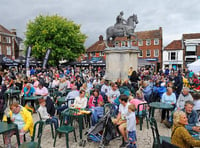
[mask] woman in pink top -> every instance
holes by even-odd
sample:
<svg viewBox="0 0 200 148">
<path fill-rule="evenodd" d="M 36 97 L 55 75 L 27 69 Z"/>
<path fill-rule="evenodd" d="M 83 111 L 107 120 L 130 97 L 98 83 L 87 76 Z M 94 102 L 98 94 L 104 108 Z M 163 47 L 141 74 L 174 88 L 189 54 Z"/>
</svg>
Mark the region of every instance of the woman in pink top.
<svg viewBox="0 0 200 148">
<path fill-rule="evenodd" d="M 103 116 L 104 111 L 103 104 L 103 99 L 101 95 L 99 95 L 99 90 L 97 89 L 95 89 L 92 96 L 90 98 L 88 103 L 89 107 L 92 112 L 92 118 L 91 116 L 92 120 L 92 126 L 93 126 L 97 123 L 99 118 Z"/>
<path fill-rule="evenodd" d="M 99 90 L 97 89 L 95 89 L 92 96 L 89 98 L 89 100 L 88 104 L 89 108 L 100 106 L 102 106 L 99 104 L 103 103 L 103 99 L 101 95 L 99 95 Z"/>
<path fill-rule="evenodd" d="M 136 109 L 137 109 L 139 104 L 144 103 L 146 103 L 146 101 L 143 101 L 136 98 L 133 98 L 130 102 L 130 103 L 135 105 Z M 143 109 L 142 105 L 141 107 L 140 105 L 139 111 L 142 111 Z"/>
</svg>

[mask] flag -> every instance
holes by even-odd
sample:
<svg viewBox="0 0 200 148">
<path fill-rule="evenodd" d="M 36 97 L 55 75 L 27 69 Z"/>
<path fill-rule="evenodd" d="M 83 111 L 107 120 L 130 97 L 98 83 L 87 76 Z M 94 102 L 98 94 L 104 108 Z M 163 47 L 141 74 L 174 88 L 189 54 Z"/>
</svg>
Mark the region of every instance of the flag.
<svg viewBox="0 0 200 148">
<path fill-rule="evenodd" d="M 26 52 L 26 66 L 25 64 L 26 68 L 27 69 L 28 69 L 30 65 L 30 58 L 31 50 L 31 46 L 29 46 Z"/>
<path fill-rule="evenodd" d="M 46 52 L 45 58 L 44 59 L 42 68 L 45 69 L 46 67 L 47 62 L 51 51 L 49 48 Z"/>
</svg>

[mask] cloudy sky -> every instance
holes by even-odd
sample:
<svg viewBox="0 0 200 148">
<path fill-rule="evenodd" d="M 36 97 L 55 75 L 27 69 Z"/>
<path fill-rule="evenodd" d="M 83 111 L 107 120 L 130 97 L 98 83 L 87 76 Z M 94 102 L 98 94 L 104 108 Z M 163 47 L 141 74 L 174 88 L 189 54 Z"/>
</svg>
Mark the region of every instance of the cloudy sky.
<svg viewBox="0 0 200 148">
<path fill-rule="evenodd" d="M 136 31 L 142 31 L 158 29 L 159 27 L 163 27 L 163 42 L 165 47 L 169 42 L 175 39 L 181 39 L 181 35 L 184 33 L 193 33 L 200 32 L 200 0 L 0 0 L 0 24 L 9 29 L 16 28 L 18 36 L 25 38 L 24 33 L 26 30 L 26 25 L 28 21 L 32 20 L 40 14 L 45 15 L 52 15 L 57 14 L 72 20 L 76 23 L 81 25 L 81 31 L 88 36 L 85 46 L 87 47 L 97 41 L 100 34 L 102 34 L 105 38 L 105 32 L 106 28 L 114 24 L 116 16 L 118 15 L 120 11 L 124 11 L 124 18 L 126 19 L 134 13 L 138 15 L 139 23 L 136 28 Z"/>
</svg>

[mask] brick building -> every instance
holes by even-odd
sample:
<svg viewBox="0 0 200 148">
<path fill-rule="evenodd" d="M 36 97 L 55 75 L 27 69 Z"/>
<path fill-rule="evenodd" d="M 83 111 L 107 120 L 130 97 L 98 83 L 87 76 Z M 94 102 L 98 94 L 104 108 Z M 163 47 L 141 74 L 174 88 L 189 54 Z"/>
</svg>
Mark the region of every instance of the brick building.
<svg viewBox="0 0 200 148">
<path fill-rule="evenodd" d="M 90 59 L 93 57 L 103 57 L 105 59 L 104 49 L 106 48 L 105 41 L 104 42 L 103 37 L 101 34 L 99 37 L 99 40 L 92 45 L 88 48 L 87 48 L 85 57 L 88 57 Z"/>
<path fill-rule="evenodd" d="M 18 58 L 19 54 L 19 41 L 18 43 L 19 39 L 21 42 L 22 38 L 21 40 L 20 38 L 16 36 L 16 31 L 17 30 L 13 29 L 10 31 L 4 27 L 5 26 L 0 25 L 0 55 L 4 55 L 10 58 L 10 59 L 14 59 Z"/>
<path fill-rule="evenodd" d="M 113 42 L 108 44 L 108 46 L 115 47 L 126 47 L 130 45 L 130 44 L 133 46 L 138 46 L 141 51 L 139 55 L 138 56 L 139 59 L 142 59 L 149 62 L 153 65 L 155 65 L 155 68 L 158 70 L 162 65 L 162 29 L 161 26 L 158 30 L 154 30 L 146 31 L 136 32 L 136 34 L 138 38 L 136 41 L 135 37 L 133 37 L 130 39 L 126 37 L 116 37 Z M 105 42 L 102 35 L 100 35 L 99 38 L 99 40 L 92 45 L 86 50 L 86 54 L 88 57 L 89 58 L 93 57 L 97 57 L 101 56 L 105 58 L 104 50 L 106 47 Z"/>
<path fill-rule="evenodd" d="M 182 37 L 182 42 L 184 50 L 183 56 L 184 58 L 184 67 L 188 66 L 186 65 L 193 62 L 197 60 L 198 59 L 200 59 L 200 33 L 191 33 L 189 34 L 183 34 Z"/>
<path fill-rule="evenodd" d="M 154 64 L 156 69 L 159 70 L 161 68 L 162 64 L 162 54 L 163 40 L 162 33 L 162 29 L 161 27 L 157 30 L 152 30 L 148 31 L 136 32 L 138 39 L 138 40 L 137 44 L 140 50 L 140 55 L 139 53 L 138 58 L 143 59 Z"/>
</svg>

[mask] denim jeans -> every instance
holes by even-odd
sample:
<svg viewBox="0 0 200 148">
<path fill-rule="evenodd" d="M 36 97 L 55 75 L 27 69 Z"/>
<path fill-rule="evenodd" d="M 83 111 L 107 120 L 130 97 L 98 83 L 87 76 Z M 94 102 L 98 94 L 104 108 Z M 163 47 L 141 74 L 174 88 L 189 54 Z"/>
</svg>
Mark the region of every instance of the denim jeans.
<svg viewBox="0 0 200 148">
<path fill-rule="evenodd" d="M 97 123 L 99 118 L 100 118 L 103 116 L 104 108 L 102 107 L 97 106 L 99 107 L 93 107 L 90 109 L 92 112 L 92 126 L 93 126 Z"/>
<path fill-rule="evenodd" d="M 136 131 L 130 131 L 132 132 L 129 131 L 128 133 L 129 145 L 126 147 L 131 148 L 137 148 L 136 143 L 137 138 L 136 137 Z"/>
<path fill-rule="evenodd" d="M 51 119 L 47 119 L 46 122 L 49 123 L 53 123 L 56 130 L 58 127 L 58 119 L 55 117 L 53 115 Z"/>
</svg>

